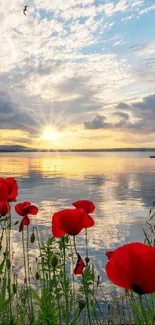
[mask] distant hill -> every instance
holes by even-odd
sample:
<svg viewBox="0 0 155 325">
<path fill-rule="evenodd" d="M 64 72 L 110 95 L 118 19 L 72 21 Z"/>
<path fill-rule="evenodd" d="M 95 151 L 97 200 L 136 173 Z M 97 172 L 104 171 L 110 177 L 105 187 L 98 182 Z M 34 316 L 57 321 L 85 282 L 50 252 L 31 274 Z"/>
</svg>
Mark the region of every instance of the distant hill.
<svg viewBox="0 0 155 325">
<path fill-rule="evenodd" d="M 30 148 L 25 147 L 20 145 L 12 145 L 10 146 L 0 145 L 0 152 L 21 152 L 29 150 Z"/>
<path fill-rule="evenodd" d="M 30 148 L 23 146 L 19 145 L 15 145 L 7 146 L 1 145 L 0 148 L 0 152 L 142 152 L 155 151 L 155 148 L 118 148 L 100 149 L 70 149 L 66 150 L 62 149 L 57 150 L 49 149 L 51 150 L 43 149 L 38 149 Z"/>
</svg>

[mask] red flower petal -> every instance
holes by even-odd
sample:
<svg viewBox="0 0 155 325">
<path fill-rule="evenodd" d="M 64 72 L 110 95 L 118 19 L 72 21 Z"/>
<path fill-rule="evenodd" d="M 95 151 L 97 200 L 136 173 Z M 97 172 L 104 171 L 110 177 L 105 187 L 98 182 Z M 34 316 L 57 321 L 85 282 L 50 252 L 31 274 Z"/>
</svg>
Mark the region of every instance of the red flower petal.
<svg viewBox="0 0 155 325">
<path fill-rule="evenodd" d="M 88 214 L 86 218 L 85 216 L 84 228 L 89 228 L 93 226 L 94 224 L 94 219 L 90 216 Z"/>
<path fill-rule="evenodd" d="M 25 216 L 22 220 L 19 227 L 19 232 L 23 231 L 23 227 L 26 226 L 28 226 L 30 224 L 30 220 L 28 216 Z"/>
<path fill-rule="evenodd" d="M 76 265 L 74 270 L 74 274 L 77 275 L 81 275 L 83 272 L 83 268 L 86 266 L 84 262 L 79 253 L 77 253 L 77 257 L 78 257 Z"/>
<path fill-rule="evenodd" d="M 22 202 L 24 203 L 19 203 L 15 205 L 15 210 L 17 214 L 21 216 L 25 216 L 26 214 L 26 212 L 22 209 L 26 206 L 28 206 L 32 204 L 29 202 Z"/>
<path fill-rule="evenodd" d="M 13 178 L 10 177 L 5 179 L 8 189 L 8 202 L 16 202 L 16 198 L 18 193 L 18 186 L 17 181 Z"/>
<path fill-rule="evenodd" d="M 28 214 L 36 215 L 38 211 L 38 208 L 34 205 L 28 205 L 24 207 L 23 206 L 23 211 L 27 212 L 25 213 Z"/>
<path fill-rule="evenodd" d="M 8 188 L 6 183 L 4 179 L 0 178 L 0 201 L 6 202 L 8 199 Z"/>
<path fill-rule="evenodd" d="M 126 289 L 132 290 L 140 294 L 151 293 L 155 292 L 155 247 L 148 246 L 144 244 L 140 243 L 130 243 L 132 244 L 127 244 L 117 249 L 113 252 L 111 257 L 106 266 L 106 271 L 107 275 L 111 281 L 115 284 L 120 286 Z"/>
<path fill-rule="evenodd" d="M 66 232 L 63 228 L 62 224 L 61 223 L 61 212 L 56 212 L 58 213 L 54 213 L 52 220 L 52 230 L 53 236 L 58 238 L 63 236 L 67 233 Z"/>
<path fill-rule="evenodd" d="M 25 216 L 22 221 L 23 221 L 23 225 L 26 226 L 28 226 L 30 224 L 30 220 L 28 216 Z"/>
<path fill-rule="evenodd" d="M 6 202 L 0 201 L 0 216 L 5 216 L 9 213 L 7 212 L 10 212 L 11 208 L 9 204 Z"/>
<path fill-rule="evenodd" d="M 52 224 L 52 228 L 53 236 L 56 237 L 61 237 L 65 235 L 66 234 L 75 235 L 79 234 L 79 233 L 83 228 L 87 226 L 89 217 L 88 216 L 83 209 L 66 209 L 56 213 L 53 215 Z"/>
<path fill-rule="evenodd" d="M 23 226 L 24 228 L 23 224 L 23 220 L 22 220 L 19 226 L 19 232 L 23 231 Z"/>
<path fill-rule="evenodd" d="M 77 208 L 83 208 L 88 214 L 93 212 L 95 210 L 95 206 L 94 203 L 88 200 L 79 200 L 74 202 L 71 204 Z"/>
<path fill-rule="evenodd" d="M 104 254 L 107 256 L 108 260 L 110 259 L 113 253 L 113 251 L 108 251 Z"/>
<path fill-rule="evenodd" d="M 35 205 L 31 205 L 31 203 L 29 202 L 22 202 L 24 203 L 19 203 L 15 206 L 15 210 L 20 216 L 24 216 L 29 214 L 36 215 L 38 211 L 38 209 Z"/>
</svg>

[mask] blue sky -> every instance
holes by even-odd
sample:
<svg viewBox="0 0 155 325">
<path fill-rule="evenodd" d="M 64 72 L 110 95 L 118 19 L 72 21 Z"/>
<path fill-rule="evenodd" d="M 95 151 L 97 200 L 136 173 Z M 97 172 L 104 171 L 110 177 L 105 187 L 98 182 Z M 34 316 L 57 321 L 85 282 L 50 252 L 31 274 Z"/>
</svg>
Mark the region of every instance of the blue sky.
<svg viewBox="0 0 155 325">
<path fill-rule="evenodd" d="M 6 0 L 0 7 L 1 35 L 2 48 L 0 56 L 0 143 L 5 145 L 18 144 L 40 148 L 86 148 L 155 147 L 155 128 L 154 124 L 155 112 L 155 85 L 154 81 L 155 69 L 155 0 L 113 0 L 109 1 L 91 0 L 54 0 L 28 0 L 22 3 L 18 0 L 14 1 Z M 28 5 L 27 17 L 23 15 L 22 9 L 24 5 Z"/>
</svg>

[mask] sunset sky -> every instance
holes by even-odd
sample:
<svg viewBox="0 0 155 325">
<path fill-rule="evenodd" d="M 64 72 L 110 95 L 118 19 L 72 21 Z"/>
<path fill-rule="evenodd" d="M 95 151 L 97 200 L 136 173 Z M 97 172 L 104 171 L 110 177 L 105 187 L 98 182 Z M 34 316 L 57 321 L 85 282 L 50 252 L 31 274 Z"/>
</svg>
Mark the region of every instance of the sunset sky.
<svg viewBox="0 0 155 325">
<path fill-rule="evenodd" d="M 1 37 L 0 64 L 0 145 L 12 145 L 16 144 L 36 148 L 57 149 L 144 147 L 155 147 L 155 0 L 25 0 L 25 2 L 17 0 L 0 0 L 0 27 Z M 28 5 L 27 16 L 24 16 L 22 10 L 24 5 Z"/>
</svg>

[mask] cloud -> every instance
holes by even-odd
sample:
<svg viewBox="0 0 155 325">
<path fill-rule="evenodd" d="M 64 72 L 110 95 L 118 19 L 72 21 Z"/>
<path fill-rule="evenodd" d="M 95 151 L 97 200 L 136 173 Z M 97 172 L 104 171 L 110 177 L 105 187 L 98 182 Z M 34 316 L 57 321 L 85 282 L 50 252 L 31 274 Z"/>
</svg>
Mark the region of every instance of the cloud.
<svg viewBox="0 0 155 325">
<path fill-rule="evenodd" d="M 118 12 L 125 12 L 130 10 L 134 8 L 138 8 L 142 6 L 144 2 L 145 1 L 140 0 L 132 2 L 128 0 L 120 0 L 116 3 L 113 2 L 109 2 L 104 5 L 103 4 L 103 9 L 106 15 L 108 16 L 112 16 L 112 15 L 117 13 Z"/>
<path fill-rule="evenodd" d="M 84 125 L 85 129 L 103 129 L 107 128 L 109 124 L 105 122 L 106 118 L 105 117 L 100 115 L 96 115 L 91 121 L 84 122 Z"/>
<path fill-rule="evenodd" d="M 116 111 L 118 112 L 116 112 L 112 115 L 118 117 L 125 119 L 125 120 L 129 120 L 129 114 L 122 112 Z"/>
<path fill-rule="evenodd" d="M 0 129 L 22 130 L 28 133 L 31 138 L 38 137 L 44 125 L 50 124 L 61 130 L 73 126 L 82 127 L 85 120 L 85 129 L 91 129 L 100 128 L 109 130 L 136 128 L 133 124 L 139 121 L 130 118 L 134 115 L 132 103 L 133 92 L 138 92 L 139 98 L 150 92 L 150 83 L 154 86 L 154 43 L 145 40 L 143 44 L 131 44 L 125 40 L 125 32 L 120 30 L 121 19 L 132 16 L 136 18 L 139 12 L 147 7 L 142 0 L 133 1 L 125 0 L 111 1 L 105 4 L 91 0 L 65 0 L 47 1 L 37 0 L 28 0 L 29 11 L 26 17 L 22 13 L 21 1 L 17 0 L 15 5 L 6 0 L 1 6 L 1 14 L 2 48 L 0 54 Z M 143 85 L 142 75 L 147 82 Z M 127 111 L 121 113 L 123 109 Z M 115 118 L 116 122 L 112 122 Z"/>
<path fill-rule="evenodd" d="M 128 132 L 134 131 L 136 133 L 134 134 L 139 133 L 148 134 L 148 132 L 155 132 L 155 126 L 154 122 L 155 116 L 155 94 L 153 94 L 143 98 L 143 100 L 135 102 L 133 102 L 129 105 L 124 103 L 120 103 L 120 104 L 116 106 L 116 109 L 121 109 L 125 111 L 125 112 L 117 111 L 113 113 L 113 117 L 118 117 L 119 121 L 108 123 L 105 116 L 96 115 L 92 120 L 85 122 L 84 123 L 85 128 L 88 129 L 103 129 L 118 130 L 122 130 Z M 127 110 L 128 108 L 128 113 L 126 113 L 126 108 Z"/>
<path fill-rule="evenodd" d="M 155 94 L 151 94 L 151 95 L 145 97 L 140 101 L 132 102 L 131 105 L 127 105 L 128 110 L 132 115 L 134 119 L 134 122 L 130 123 L 127 122 L 125 126 L 127 130 L 128 129 L 132 129 L 136 131 L 137 130 L 144 133 L 153 132 L 155 132 L 155 126 L 154 122 L 155 116 Z M 124 106 L 124 103 L 120 103 L 118 106 L 124 110 L 125 109 L 126 111 L 126 103 Z"/>
<path fill-rule="evenodd" d="M 123 102 L 120 102 L 116 107 L 116 109 L 126 109 L 124 110 L 129 109 L 130 109 L 130 105 Z"/>
<path fill-rule="evenodd" d="M 141 15 L 149 12 L 150 11 L 155 10 L 155 5 L 150 5 L 152 6 L 147 7 L 140 11 L 139 10 L 139 15 Z"/>
</svg>

